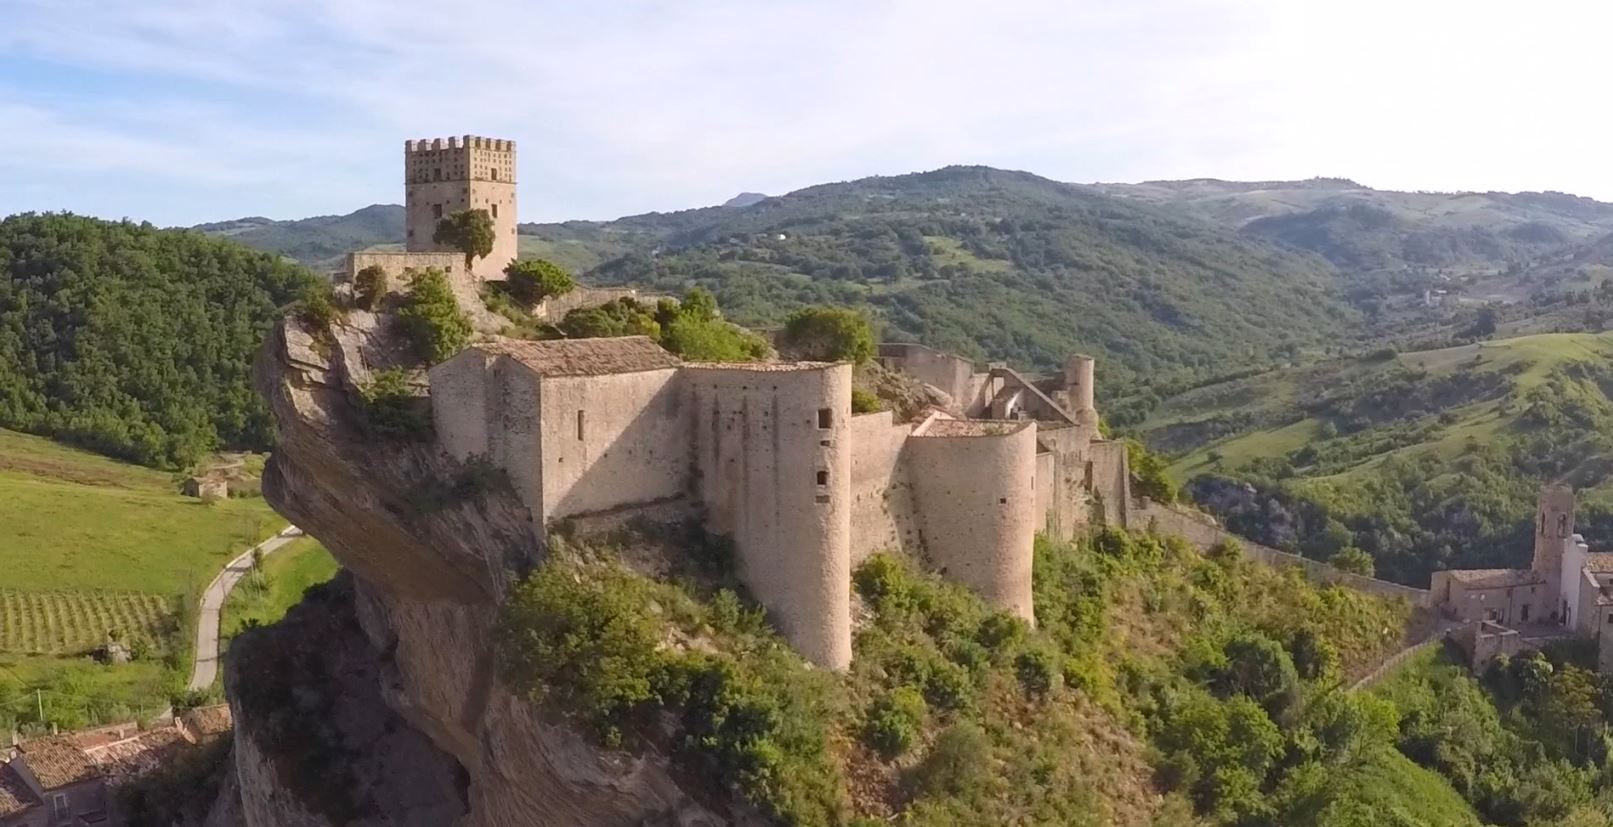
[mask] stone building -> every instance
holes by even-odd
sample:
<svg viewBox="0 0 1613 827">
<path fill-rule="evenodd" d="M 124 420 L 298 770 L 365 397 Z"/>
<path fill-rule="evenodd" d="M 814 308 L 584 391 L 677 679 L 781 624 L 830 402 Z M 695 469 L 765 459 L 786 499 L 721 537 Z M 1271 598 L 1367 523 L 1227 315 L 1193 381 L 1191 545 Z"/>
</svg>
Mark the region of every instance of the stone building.
<svg viewBox="0 0 1613 827">
<path fill-rule="evenodd" d="M 1582 536 L 1574 532 L 1575 501 L 1571 488 L 1550 484 L 1542 489 L 1535 519 L 1533 556 L 1529 569 L 1491 569 L 1439 571 L 1432 574 L 1430 591 L 1434 605 L 1449 618 L 1488 629 L 1492 635 L 1502 635 L 1512 627 L 1531 625 L 1562 628 L 1579 635 L 1600 639 L 1603 650 L 1613 656 L 1607 632 L 1613 620 L 1613 553 L 1590 551 Z M 1479 664 L 1478 647 L 1459 639 Z"/>
<path fill-rule="evenodd" d="M 917 422 L 895 423 L 890 412 L 851 414 L 852 367 L 842 363 L 684 363 L 645 337 L 534 342 L 497 339 L 473 346 L 429 371 L 434 420 L 441 446 L 459 459 L 483 455 L 505 471 L 542 529 L 562 523 L 582 531 L 610 528 L 628 518 L 703 519 L 709 530 L 734 539 L 742 580 L 777 619 L 784 637 L 813 662 L 842 669 L 851 659 L 850 574 L 863 559 L 879 550 L 910 554 L 999 607 L 1032 621 L 1031 579 L 1033 539 L 1038 530 L 1068 537 L 1087 524 L 1099 503 L 1106 518 L 1123 525 L 1129 500 L 1124 445 L 1097 439 L 1097 413 L 1091 406 L 1092 362 L 1082 357 L 1046 390 L 1001 365 L 979 373 L 965 360 L 917 346 L 884 346 L 882 360 L 964 401 L 959 406 L 974 416 L 962 420 L 935 410 Z M 917 354 L 911 363 L 892 354 Z"/>
<path fill-rule="evenodd" d="M 46 827 L 50 825 L 115 825 L 121 823 L 110 803 L 107 785 L 102 774 L 83 749 L 65 737 L 52 736 L 25 742 L 14 747 L 5 764 L 0 765 L 0 827 Z"/>
</svg>

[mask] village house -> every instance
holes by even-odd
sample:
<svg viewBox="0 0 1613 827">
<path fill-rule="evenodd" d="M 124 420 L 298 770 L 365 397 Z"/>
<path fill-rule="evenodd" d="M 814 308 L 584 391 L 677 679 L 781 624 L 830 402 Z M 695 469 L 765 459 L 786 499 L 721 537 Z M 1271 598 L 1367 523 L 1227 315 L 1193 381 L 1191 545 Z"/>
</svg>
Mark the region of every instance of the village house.
<svg viewBox="0 0 1613 827">
<path fill-rule="evenodd" d="M 13 747 L 6 763 L 0 767 L 0 827 L 54 827 L 58 825 L 116 825 L 120 823 L 110 805 L 108 789 L 102 773 L 82 748 L 65 736 L 52 736 L 24 742 Z"/>
</svg>

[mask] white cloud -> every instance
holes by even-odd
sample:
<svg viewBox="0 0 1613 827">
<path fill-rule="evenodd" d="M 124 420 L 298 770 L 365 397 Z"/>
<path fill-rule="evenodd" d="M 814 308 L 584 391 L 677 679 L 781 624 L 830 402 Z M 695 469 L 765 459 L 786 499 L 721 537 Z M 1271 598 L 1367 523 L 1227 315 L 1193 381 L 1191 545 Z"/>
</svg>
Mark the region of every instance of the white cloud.
<svg viewBox="0 0 1613 827">
<path fill-rule="evenodd" d="M 1019 167 L 1067 180 L 1348 175 L 1382 187 L 1560 188 L 1613 196 L 1613 178 L 1596 151 L 1610 119 L 1599 107 L 1598 40 L 1613 12 L 1588 4 L 1546 0 L 1529 5 L 1443 0 L 1361 0 L 1348 4 L 1255 0 L 1007 0 L 997 3 L 902 0 L 638 0 L 591 4 L 505 0 L 281 0 L 106 2 L 99 0 L 10 0 L 0 58 L 95 77 L 136 78 L 144 87 L 110 103 L 92 89 L 26 93 L 50 78 L 0 79 L 25 94 L 1 96 L 0 122 L 39 126 L 55 138 L 13 152 L 13 172 L 38 177 L 94 172 L 93 203 L 119 203 L 118 170 L 172 179 L 187 197 L 150 204 L 152 213 L 181 222 L 258 212 L 325 213 L 398 197 L 396 157 L 403 138 L 476 132 L 520 140 L 525 218 L 595 217 L 716 202 L 743 188 L 776 192 L 825 180 L 977 162 Z M 0 211 L 28 207 L 0 196 Z"/>
</svg>

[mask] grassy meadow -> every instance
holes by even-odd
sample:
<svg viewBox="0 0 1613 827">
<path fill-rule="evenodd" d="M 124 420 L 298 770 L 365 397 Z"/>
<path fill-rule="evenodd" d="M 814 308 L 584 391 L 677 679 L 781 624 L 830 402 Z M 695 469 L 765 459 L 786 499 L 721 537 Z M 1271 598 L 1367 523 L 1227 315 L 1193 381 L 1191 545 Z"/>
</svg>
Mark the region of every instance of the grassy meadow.
<svg viewBox="0 0 1613 827">
<path fill-rule="evenodd" d="M 339 570 L 338 563 L 317 540 L 304 536 L 265 558 L 259 570 L 244 578 L 226 601 L 221 624 L 223 639 L 232 638 L 251 622 L 266 625 L 280 620 L 291 607 L 300 602 L 307 588 L 330 580 Z"/>
<path fill-rule="evenodd" d="M 47 721 L 68 728 L 137 714 L 166 705 L 167 694 L 188 672 L 192 631 L 187 609 L 225 562 L 287 524 L 259 497 L 207 503 L 179 494 L 179 476 L 107 459 L 41 438 L 0 429 L 0 729 L 13 724 L 36 726 L 42 700 Z M 136 652 L 134 663 L 105 667 L 88 656 L 114 632 Z"/>
</svg>

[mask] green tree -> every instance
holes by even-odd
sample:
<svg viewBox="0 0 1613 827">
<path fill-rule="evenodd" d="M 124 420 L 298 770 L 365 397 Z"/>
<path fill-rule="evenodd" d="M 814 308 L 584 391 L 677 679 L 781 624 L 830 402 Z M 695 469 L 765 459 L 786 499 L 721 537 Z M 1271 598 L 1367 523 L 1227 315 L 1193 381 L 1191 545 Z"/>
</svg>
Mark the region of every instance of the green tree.
<svg viewBox="0 0 1613 827">
<path fill-rule="evenodd" d="M 459 306 L 446 276 L 441 270 L 433 268 L 410 273 L 410 290 L 398 312 L 398 322 L 404 335 L 410 342 L 419 358 L 430 364 L 436 364 L 456 354 L 468 344 L 473 330 L 469 319 Z"/>
<path fill-rule="evenodd" d="M 1328 563 L 1335 568 L 1348 572 L 1368 577 L 1374 576 L 1375 570 L 1375 562 L 1371 555 L 1361 549 L 1351 546 L 1346 546 L 1328 558 Z"/>
<path fill-rule="evenodd" d="M 389 288 L 389 280 L 386 270 L 378 265 L 371 265 L 360 270 L 354 277 L 354 294 L 358 306 L 365 309 L 374 309 Z"/>
<path fill-rule="evenodd" d="M 530 307 L 551 297 L 563 295 L 573 290 L 577 286 L 572 276 L 556 264 L 543 259 L 528 259 L 512 262 L 505 270 L 508 292 L 517 300 Z"/>
<path fill-rule="evenodd" d="M 702 287 L 697 286 L 689 289 L 678 306 L 680 316 L 703 322 L 714 321 L 718 315 L 718 307 L 716 298 L 710 291 Z"/>
<path fill-rule="evenodd" d="M 1126 439 L 1128 462 L 1133 479 L 1133 487 L 1137 493 L 1158 502 L 1169 503 L 1177 501 L 1177 493 L 1174 485 L 1170 480 L 1165 459 L 1149 451 L 1136 439 Z"/>
<path fill-rule="evenodd" d="M 491 253 L 495 242 L 495 231 L 491 215 L 485 209 L 473 208 L 455 212 L 439 221 L 433 235 L 433 242 L 454 248 L 464 255 L 465 265 L 468 270 L 477 258 L 484 258 Z"/>
<path fill-rule="evenodd" d="M 841 307 L 815 306 L 797 310 L 786 320 L 781 337 L 781 345 L 792 357 L 817 361 L 848 361 L 861 364 L 872 358 L 875 351 L 875 340 L 871 324 L 866 316 L 857 310 Z"/>
</svg>

